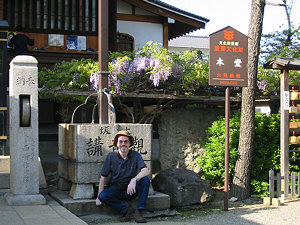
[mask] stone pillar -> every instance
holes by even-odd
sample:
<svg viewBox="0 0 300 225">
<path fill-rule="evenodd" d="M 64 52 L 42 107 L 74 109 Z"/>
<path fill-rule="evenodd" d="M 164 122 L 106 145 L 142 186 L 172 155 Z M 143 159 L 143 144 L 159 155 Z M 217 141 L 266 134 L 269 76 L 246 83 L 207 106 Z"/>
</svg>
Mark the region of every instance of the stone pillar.
<svg viewBox="0 0 300 225">
<path fill-rule="evenodd" d="M 10 62 L 9 81 L 9 135 L 10 157 L 10 192 L 5 194 L 5 198 L 9 205 L 38 205 L 47 203 L 44 196 L 39 193 L 39 180 L 38 143 L 38 75 L 37 60 L 31 56 L 25 56 L 17 56 Z"/>
</svg>

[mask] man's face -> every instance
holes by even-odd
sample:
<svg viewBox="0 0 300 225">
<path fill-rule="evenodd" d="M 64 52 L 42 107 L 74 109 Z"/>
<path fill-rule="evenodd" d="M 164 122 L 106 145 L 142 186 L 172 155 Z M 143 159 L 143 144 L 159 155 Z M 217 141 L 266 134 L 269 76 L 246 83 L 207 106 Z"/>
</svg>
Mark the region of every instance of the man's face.
<svg viewBox="0 0 300 225">
<path fill-rule="evenodd" d="M 119 136 L 117 144 L 118 149 L 123 153 L 125 153 L 129 150 L 130 142 L 128 137 L 126 136 Z"/>
</svg>

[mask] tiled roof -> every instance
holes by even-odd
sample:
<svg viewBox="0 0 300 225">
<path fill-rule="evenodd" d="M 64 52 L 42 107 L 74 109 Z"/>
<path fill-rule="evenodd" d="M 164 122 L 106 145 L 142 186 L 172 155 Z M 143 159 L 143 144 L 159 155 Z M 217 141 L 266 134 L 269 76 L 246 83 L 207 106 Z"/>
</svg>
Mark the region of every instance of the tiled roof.
<svg viewBox="0 0 300 225">
<path fill-rule="evenodd" d="M 196 48 L 209 49 L 209 37 L 197 36 L 183 36 L 172 39 L 168 43 L 168 45 L 171 47 L 179 47 L 192 48 Z"/>
<path fill-rule="evenodd" d="M 274 58 L 273 58 L 268 62 L 264 65 L 264 68 L 269 69 L 278 69 L 295 70 L 300 70 L 300 59 L 298 58 L 288 58 L 280 57 L 276 57 Z"/>
<path fill-rule="evenodd" d="M 209 19 L 205 18 L 200 16 L 183 10 L 168 4 L 159 0 L 142 0 L 150 4 L 156 5 L 158 7 L 163 8 L 169 11 L 171 11 L 175 13 L 180 14 L 186 17 L 190 17 L 191 19 L 198 20 L 198 21 L 206 23 L 210 21 Z"/>
</svg>

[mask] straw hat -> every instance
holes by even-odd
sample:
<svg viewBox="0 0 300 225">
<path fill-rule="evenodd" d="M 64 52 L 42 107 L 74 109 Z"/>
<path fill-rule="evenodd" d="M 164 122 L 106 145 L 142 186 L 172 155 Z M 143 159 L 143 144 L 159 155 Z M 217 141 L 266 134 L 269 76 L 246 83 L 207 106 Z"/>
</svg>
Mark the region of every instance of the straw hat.
<svg viewBox="0 0 300 225">
<path fill-rule="evenodd" d="M 122 130 L 118 132 L 114 138 L 113 143 L 114 146 L 117 147 L 117 144 L 119 136 L 127 136 L 129 139 L 130 143 L 130 147 L 133 145 L 134 141 L 134 139 L 129 132 L 125 130 Z"/>
</svg>

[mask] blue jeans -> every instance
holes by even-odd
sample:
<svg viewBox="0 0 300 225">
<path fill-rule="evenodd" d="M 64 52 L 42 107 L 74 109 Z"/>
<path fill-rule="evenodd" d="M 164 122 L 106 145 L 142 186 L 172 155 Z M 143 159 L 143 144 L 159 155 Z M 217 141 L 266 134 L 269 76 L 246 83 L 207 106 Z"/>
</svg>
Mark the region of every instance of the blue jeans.
<svg viewBox="0 0 300 225">
<path fill-rule="evenodd" d="M 136 182 L 136 193 L 132 195 L 128 195 L 127 193 L 127 189 L 125 190 L 117 190 L 116 186 L 114 186 L 114 185 L 104 189 L 98 196 L 98 199 L 102 202 L 112 207 L 124 215 L 127 211 L 128 207 L 123 201 L 125 200 L 129 200 L 133 199 L 138 196 L 137 207 L 137 209 L 146 209 L 146 204 L 149 191 L 150 181 L 149 177 L 146 176 Z"/>
</svg>

